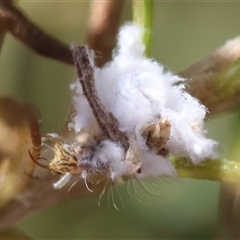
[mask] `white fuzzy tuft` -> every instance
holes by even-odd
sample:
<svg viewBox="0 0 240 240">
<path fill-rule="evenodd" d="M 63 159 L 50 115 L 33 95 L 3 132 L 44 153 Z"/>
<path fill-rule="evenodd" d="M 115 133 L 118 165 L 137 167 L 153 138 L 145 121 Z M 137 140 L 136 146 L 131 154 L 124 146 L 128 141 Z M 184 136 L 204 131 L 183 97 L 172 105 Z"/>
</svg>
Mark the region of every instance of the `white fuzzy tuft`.
<svg viewBox="0 0 240 240">
<path fill-rule="evenodd" d="M 126 174 L 126 167 L 124 163 L 125 158 L 125 154 L 123 148 L 122 148 L 117 144 L 108 140 L 105 140 L 100 143 L 95 152 L 95 154 L 92 160 L 93 164 L 97 165 L 97 163 L 100 163 L 104 165 L 109 166 L 108 167 L 110 171 L 110 175 L 113 180 L 125 174 Z"/>
<path fill-rule="evenodd" d="M 142 152 L 141 157 L 142 163 L 140 177 L 166 175 L 175 176 L 175 170 L 167 159 L 152 152 L 146 145 L 145 141 L 141 136 L 141 131 L 142 127 L 149 123 L 155 122 L 165 117 L 171 125 L 170 137 L 165 146 L 172 154 L 180 156 L 189 156 L 194 163 L 198 163 L 206 158 L 210 158 L 215 157 L 215 152 L 216 142 L 205 137 L 204 124 L 204 119 L 206 112 L 206 108 L 197 100 L 184 91 L 184 79 L 165 71 L 162 65 L 144 56 L 144 47 L 141 41 L 141 29 L 135 25 L 127 24 L 121 28 L 118 39 L 118 45 L 113 55 L 113 60 L 100 69 L 95 67 L 95 82 L 97 91 L 102 103 L 108 111 L 112 113 L 118 121 L 120 131 L 125 132 L 128 137 L 134 136 Z M 115 143 L 108 141 L 104 141 L 99 147 L 96 152 L 94 158 L 98 158 L 111 169 L 111 176 L 113 179 L 126 173 L 126 169 L 124 165 L 124 154 L 122 149 Z M 97 124 L 88 103 L 83 95 L 79 81 L 74 84 L 76 94 L 74 98 L 75 108 L 77 114 L 74 118 L 72 124 L 77 132 L 87 128 L 92 129 Z"/>
<path fill-rule="evenodd" d="M 142 163 L 141 172 L 138 176 L 138 177 L 143 178 L 148 177 L 167 176 L 176 176 L 176 173 L 174 168 L 168 160 L 168 159 L 165 158 L 161 156 L 155 154 L 151 152 L 144 152 L 143 156 L 142 157 Z"/>
</svg>

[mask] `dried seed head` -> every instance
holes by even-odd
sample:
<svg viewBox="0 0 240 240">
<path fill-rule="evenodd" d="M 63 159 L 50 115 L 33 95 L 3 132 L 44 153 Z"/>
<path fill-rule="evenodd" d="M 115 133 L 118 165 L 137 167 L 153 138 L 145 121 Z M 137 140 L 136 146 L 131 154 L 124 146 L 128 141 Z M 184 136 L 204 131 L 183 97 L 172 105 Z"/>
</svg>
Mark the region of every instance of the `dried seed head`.
<svg viewBox="0 0 240 240">
<path fill-rule="evenodd" d="M 50 135 L 45 135 L 44 138 L 50 140 L 55 143 L 54 152 L 54 157 L 52 161 L 51 161 L 49 165 L 45 165 L 38 162 L 38 161 L 33 155 L 30 151 L 29 154 L 32 160 L 39 166 L 43 168 L 51 170 L 60 174 L 70 173 L 73 174 L 80 174 L 82 170 L 78 167 L 77 158 L 76 154 L 71 146 L 63 143 L 56 138 Z"/>
<path fill-rule="evenodd" d="M 78 167 L 76 154 L 72 151 L 69 149 L 68 145 L 57 143 L 55 145 L 55 151 L 54 149 L 55 154 L 54 158 L 49 165 L 49 169 L 55 172 L 62 174 L 68 173 L 75 174 L 79 174 L 81 173 L 81 169 Z"/>
<path fill-rule="evenodd" d="M 156 124 L 153 123 L 149 124 L 142 129 L 142 135 L 145 139 L 146 137 L 146 143 L 149 148 L 153 150 L 158 154 L 165 156 L 167 155 L 166 150 L 167 149 L 162 150 L 169 138 L 170 137 L 171 125 L 167 118 L 163 118 Z"/>
</svg>

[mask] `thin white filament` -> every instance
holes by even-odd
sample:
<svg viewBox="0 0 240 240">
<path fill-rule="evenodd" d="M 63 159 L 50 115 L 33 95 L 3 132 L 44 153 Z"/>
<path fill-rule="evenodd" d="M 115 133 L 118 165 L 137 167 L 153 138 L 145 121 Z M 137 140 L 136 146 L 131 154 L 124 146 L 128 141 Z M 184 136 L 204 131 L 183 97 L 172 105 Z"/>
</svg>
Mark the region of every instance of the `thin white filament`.
<svg viewBox="0 0 240 240">
<path fill-rule="evenodd" d="M 77 182 L 81 180 L 81 178 L 79 176 L 75 182 L 74 180 L 74 182 L 69 189 L 68 192 L 70 192 L 70 190 L 74 187 Z"/>
<path fill-rule="evenodd" d="M 137 181 L 142 188 L 144 190 L 148 193 L 153 196 L 160 197 L 161 195 L 156 194 L 152 192 L 142 183 L 140 179 L 136 178 Z"/>
<path fill-rule="evenodd" d="M 111 183 L 110 190 L 111 194 L 111 198 L 113 203 L 114 208 L 118 211 L 120 211 L 120 210 L 117 206 L 115 202 L 113 191 L 112 187 L 113 188 Z"/>
<path fill-rule="evenodd" d="M 109 182 L 109 178 L 108 178 L 105 183 L 102 191 L 99 197 L 98 204 L 99 208 L 100 206 L 101 200 L 103 196 L 105 193 L 107 186 Z"/>
<path fill-rule="evenodd" d="M 94 191 L 90 189 L 87 182 L 88 175 L 86 171 L 85 170 L 82 174 L 82 177 L 84 180 L 85 185 L 88 191 L 92 192 Z"/>
</svg>

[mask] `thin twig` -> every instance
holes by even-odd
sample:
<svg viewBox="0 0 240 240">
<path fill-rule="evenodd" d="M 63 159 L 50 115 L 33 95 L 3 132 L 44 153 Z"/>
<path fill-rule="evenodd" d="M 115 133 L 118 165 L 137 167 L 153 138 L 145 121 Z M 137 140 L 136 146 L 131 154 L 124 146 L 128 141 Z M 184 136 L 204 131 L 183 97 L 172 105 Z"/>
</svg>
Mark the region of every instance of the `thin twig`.
<svg viewBox="0 0 240 240">
<path fill-rule="evenodd" d="M 95 60 L 97 66 L 102 67 L 106 62 L 111 61 L 112 51 L 116 43 L 116 36 L 120 23 L 120 21 L 125 0 L 118 1 L 108 0 L 103 1 L 95 0 L 92 4 L 91 9 L 88 29 L 88 35 L 86 41 L 90 49 L 92 49 L 96 52 L 98 56 Z"/>
<path fill-rule="evenodd" d="M 6 32 L 5 28 L 2 26 L 0 28 L 0 50 L 1 50 L 3 43 Z M 10 0 L 8 1 L 12 3 L 13 1 L 14 0 Z M 1 14 L 1 8 L 0 10 L 0 16 Z"/>
<path fill-rule="evenodd" d="M 78 77 L 80 82 L 82 86 L 83 92 L 89 103 L 91 107 L 93 113 L 98 123 L 100 128 L 106 135 L 109 139 L 115 142 L 121 143 L 126 152 L 129 147 L 128 138 L 124 133 L 119 130 L 117 120 L 110 112 L 108 112 L 102 104 L 97 94 L 96 87 L 95 89 L 94 69 L 92 65 L 91 61 L 93 61 L 93 57 L 90 52 L 88 48 L 84 46 L 80 47 L 73 47 L 72 49 L 73 57 L 77 71 Z"/>
<path fill-rule="evenodd" d="M 6 31 L 3 27 L 0 27 L 0 51 L 2 48 L 3 42 L 5 37 Z"/>
<path fill-rule="evenodd" d="M 33 50 L 39 54 L 44 56 L 50 58 L 69 64 L 73 64 L 72 56 L 68 46 L 53 38 L 49 36 L 45 33 L 39 28 L 28 20 L 17 8 L 12 5 L 10 1 L 0 0 L 0 25 L 1 29 L 5 29 L 14 35 L 18 39 Z"/>
</svg>

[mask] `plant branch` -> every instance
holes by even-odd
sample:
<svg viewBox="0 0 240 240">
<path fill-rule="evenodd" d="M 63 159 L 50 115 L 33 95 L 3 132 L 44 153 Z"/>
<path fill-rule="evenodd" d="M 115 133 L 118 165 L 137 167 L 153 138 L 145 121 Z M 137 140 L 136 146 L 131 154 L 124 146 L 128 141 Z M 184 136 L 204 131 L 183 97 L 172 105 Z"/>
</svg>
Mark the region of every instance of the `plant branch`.
<svg viewBox="0 0 240 240">
<path fill-rule="evenodd" d="M 4 40 L 6 32 L 7 31 L 3 28 L 5 27 L 0 26 L 0 49 L 1 51 Z"/>
<path fill-rule="evenodd" d="M 2 48 L 3 42 L 5 37 L 6 31 L 4 27 L 2 26 L 0 26 L 0 51 Z M 14 0 L 10 0 L 8 1 L 12 3 L 13 1 Z M 1 14 L 1 7 L 0 9 L 0 16 Z"/>
<path fill-rule="evenodd" d="M 83 46 L 84 47 L 73 47 L 72 50 L 74 60 L 77 71 L 78 77 L 83 90 L 83 92 L 88 101 L 88 102 L 97 121 L 100 128 L 107 137 L 114 142 L 120 143 L 124 148 L 126 152 L 129 147 L 128 139 L 124 132 L 119 130 L 118 125 L 117 119 L 109 112 L 105 108 L 102 104 L 100 99 L 97 94 L 97 91 L 95 87 L 94 70 L 93 66 L 91 65 L 91 61 L 93 57 L 87 47 Z"/>
<path fill-rule="evenodd" d="M 96 66 L 102 67 L 106 62 L 111 61 L 112 51 L 116 43 L 116 37 L 118 30 L 123 9 L 124 4 L 125 0 L 118 1 L 114 1 L 110 0 L 100 1 L 96 0 L 92 3 L 89 21 L 88 31 L 88 35 L 86 41 L 90 49 L 92 49 L 96 52 L 98 56 L 95 60 Z"/>
<path fill-rule="evenodd" d="M 8 31 L 21 41 L 27 46 L 42 56 L 50 58 L 69 64 L 73 64 L 72 56 L 68 46 L 53 38 L 44 33 L 42 30 L 28 20 L 17 8 L 12 5 L 10 1 L 0 0 L 0 25 L 1 29 Z"/>
<path fill-rule="evenodd" d="M 225 45 L 221 47 L 211 54 L 210 54 L 191 66 L 179 73 L 179 75 L 187 79 L 186 84 L 188 92 L 192 95 L 199 99 L 208 109 L 210 114 L 212 115 L 224 112 L 229 110 L 239 105 L 240 101 L 240 64 L 239 60 L 240 54 L 240 37 L 236 37 L 235 39 L 228 41 Z"/>
<path fill-rule="evenodd" d="M 153 24 L 153 1 L 151 0 L 145 0 L 141 1 L 137 0 L 132 0 L 133 8 L 133 22 L 143 28 L 143 37 L 142 35 L 143 42 L 145 46 L 145 55 L 148 57 L 152 56 L 151 55 L 152 40 Z"/>
<path fill-rule="evenodd" d="M 208 180 L 219 181 L 224 182 L 235 183 L 239 183 L 240 181 L 240 163 L 238 162 L 231 161 L 218 159 L 212 160 L 213 159 L 208 159 L 203 162 L 200 163 L 202 164 L 195 165 L 187 158 L 177 158 L 171 157 L 171 161 L 177 172 L 180 177 L 186 178 L 190 178 Z"/>
<path fill-rule="evenodd" d="M 53 182 L 56 182 L 59 177 L 54 175 L 50 171 L 46 171 L 41 173 L 41 178 L 34 177 L 30 178 L 29 182 L 24 191 L 17 195 L 15 199 L 13 200 L 7 205 L 0 209 L 0 230 L 4 229 L 10 226 L 14 226 L 17 222 L 23 219 L 37 211 L 39 211 L 59 202 L 65 200 L 70 199 L 77 196 L 80 197 L 88 192 L 83 182 L 81 181 L 69 191 L 69 186 L 56 190 L 53 189 Z M 47 175 L 44 174 L 47 172 Z"/>
<path fill-rule="evenodd" d="M 239 239 L 240 237 L 240 231 L 239 226 L 240 216 L 239 211 L 240 207 L 239 198 L 239 193 L 240 189 L 239 187 L 239 183 L 222 183 L 220 187 L 219 197 L 218 216 L 218 231 L 216 240 L 217 239 Z"/>
</svg>

